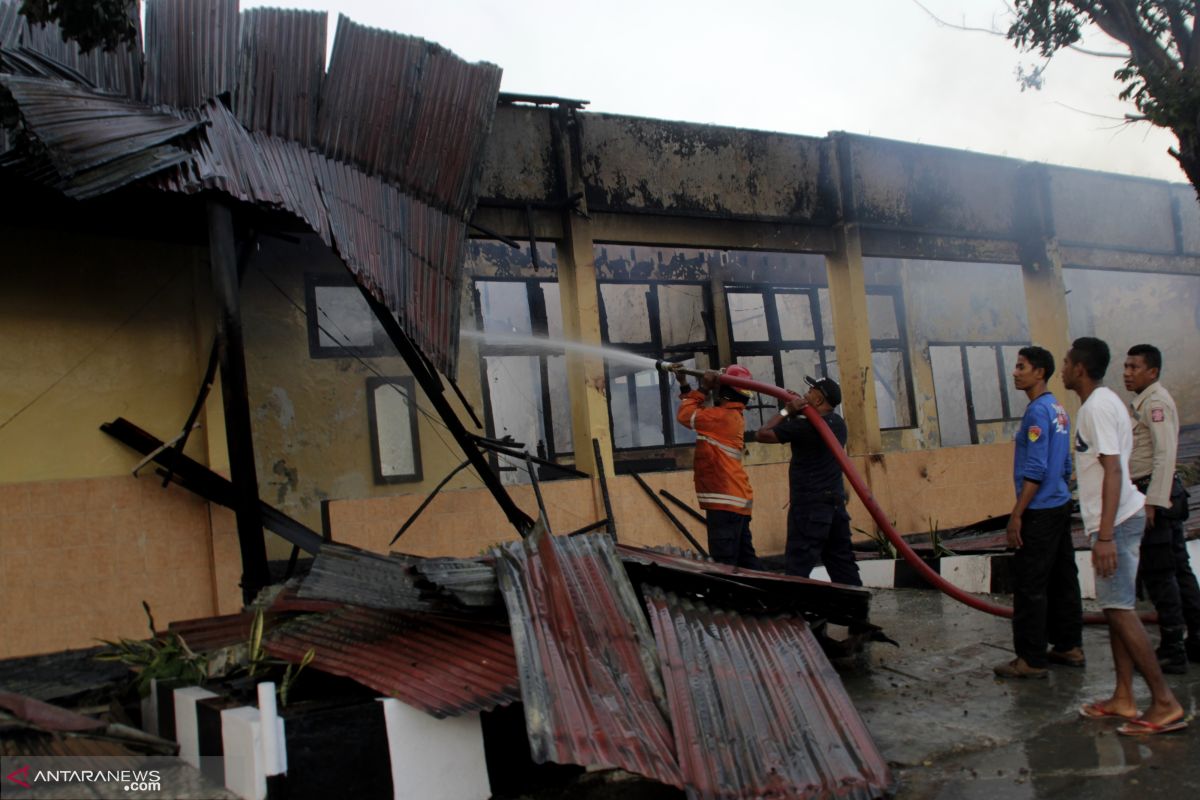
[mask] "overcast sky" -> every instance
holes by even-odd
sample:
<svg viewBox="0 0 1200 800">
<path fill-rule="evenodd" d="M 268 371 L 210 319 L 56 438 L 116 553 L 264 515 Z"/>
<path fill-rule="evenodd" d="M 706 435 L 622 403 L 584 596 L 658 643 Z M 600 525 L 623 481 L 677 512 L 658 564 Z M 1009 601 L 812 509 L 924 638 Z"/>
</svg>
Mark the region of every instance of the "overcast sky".
<svg viewBox="0 0 1200 800">
<path fill-rule="evenodd" d="M 486 60 L 503 67 L 502 90 L 589 100 L 590 110 L 819 136 L 837 130 L 1182 182 L 1186 179 L 1166 150 L 1175 140 L 1168 134 L 1144 124 L 1122 124 L 1121 118 L 1133 108 L 1116 100 L 1120 88 L 1111 75 L 1121 62 L 1069 52 L 1056 55 L 1047 72 L 1044 90 L 1022 92 L 1014 74 L 1019 64 L 1032 65 L 1037 59 L 1017 53 L 1003 37 L 942 27 L 912 0 L 604 0 L 596 3 L 565 3 L 560 0 L 283 0 L 263 3 L 243 1 L 242 7 L 279 5 L 330 11 L 332 32 L 338 12 L 364 24 L 424 37 L 471 61 Z M 922 0 L 922 4 L 945 20 L 977 27 L 1006 29 L 1004 0 Z M 1098 50 L 1115 47 L 1100 35 L 1087 43 Z"/>
</svg>

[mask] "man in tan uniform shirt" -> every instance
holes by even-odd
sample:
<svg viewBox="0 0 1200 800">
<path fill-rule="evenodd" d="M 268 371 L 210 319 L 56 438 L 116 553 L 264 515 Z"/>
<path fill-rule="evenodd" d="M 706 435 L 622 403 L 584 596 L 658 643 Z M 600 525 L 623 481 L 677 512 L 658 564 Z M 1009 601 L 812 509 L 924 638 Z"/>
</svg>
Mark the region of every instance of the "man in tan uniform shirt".
<svg viewBox="0 0 1200 800">
<path fill-rule="evenodd" d="M 1136 394 L 1130 404 L 1134 443 L 1129 465 L 1131 479 L 1146 496 L 1146 532 L 1142 540 L 1139 576 L 1158 613 L 1161 637 L 1156 653 L 1165 673 L 1186 674 L 1188 659 L 1200 662 L 1200 589 L 1189 562 L 1182 522 L 1187 506 L 1182 486 L 1174 477 L 1179 427 L 1176 407 L 1172 397 L 1158 380 L 1162 364 L 1160 351 L 1151 345 L 1141 344 L 1130 349 L 1125 362 L 1124 379 L 1126 389 Z"/>
</svg>

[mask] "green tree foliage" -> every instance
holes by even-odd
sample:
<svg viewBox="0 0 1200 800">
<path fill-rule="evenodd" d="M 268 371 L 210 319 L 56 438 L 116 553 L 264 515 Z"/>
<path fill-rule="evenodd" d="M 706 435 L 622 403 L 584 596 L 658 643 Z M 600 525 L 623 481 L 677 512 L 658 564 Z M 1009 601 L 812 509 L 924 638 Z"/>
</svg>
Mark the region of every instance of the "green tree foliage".
<svg viewBox="0 0 1200 800">
<path fill-rule="evenodd" d="M 32 24 L 58 23 L 64 40 L 74 40 L 85 53 L 99 46 L 111 52 L 123 43 L 134 44 L 137 39 L 137 28 L 135 23 L 138 13 L 138 0 L 22 0 L 20 12 Z"/>
<path fill-rule="evenodd" d="M 1132 101 L 1141 116 L 1132 116 L 1171 131 L 1178 141 L 1178 148 L 1169 149 L 1200 196 L 1200 30 L 1197 0 L 1012 0 L 1015 18 L 1006 35 L 1020 50 L 1037 53 L 1048 58 L 1063 48 L 1076 46 L 1087 28 L 1096 28 L 1120 45 L 1123 64 L 1113 75 L 1123 86 L 1119 98 Z"/>
</svg>

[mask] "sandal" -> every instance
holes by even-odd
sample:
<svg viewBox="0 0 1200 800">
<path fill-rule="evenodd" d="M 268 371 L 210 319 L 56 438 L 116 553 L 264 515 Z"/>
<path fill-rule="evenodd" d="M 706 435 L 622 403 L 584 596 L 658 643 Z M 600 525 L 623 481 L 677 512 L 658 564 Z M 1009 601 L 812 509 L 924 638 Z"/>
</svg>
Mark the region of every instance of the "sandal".
<svg viewBox="0 0 1200 800">
<path fill-rule="evenodd" d="M 1112 711 L 1108 709 L 1100 702 L 1093 702 L 1082 705 L 1079 710 L 1079 716 L 1083 718 L 1090 719 L 1116 718 L 1129 721 L 1137 721 L 1136 715 L 1127 715 Z"/>
<path fill-rule="evenodd" d="M 1126 736 L 1148 736 L 1169 733 L 1184 730 L 1188 725 L 1187 721 L 1182 717 L 1172 722 L 1159 724 L 1140 718 L 1133 719 L 1117 728 L 1117 733 Z"/>
</svg>

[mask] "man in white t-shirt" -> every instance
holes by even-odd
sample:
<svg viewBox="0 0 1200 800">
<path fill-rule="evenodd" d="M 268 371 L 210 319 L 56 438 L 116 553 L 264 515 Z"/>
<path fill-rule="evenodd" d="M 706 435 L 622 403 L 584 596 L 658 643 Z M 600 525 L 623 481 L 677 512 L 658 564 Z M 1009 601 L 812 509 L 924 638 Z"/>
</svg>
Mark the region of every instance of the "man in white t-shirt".
<svg viewBox="0 0 1200 800">
<path fill-rule="evenodd" d="M 1082 403 L 1077 420 L 1075 441 L 1076 469 L 1080 506 L 1086 532 L 1091 538 L 1097 598 L 1108 622 L 1117 683 L 1112 697 L 1083 705 L 1079 713 L 1086 718 L 1118 717 L 1127 720 L 1117 733 L 1144 736 L 1185 729 L 1184 710 L 1166 683 L 1147 634 L 1134 609 L 1136 601 L 1135 586 L 1141 539 L 1145 526 L 1144 497 L 1131 482 L 1128 463 L 1133 447 L 1132 426 L 1123 402 L 1114 392 L 1100 385 L 1111 359 L 1107 343 L 1092 337 L 1076 338 L 1063 361 L 1062 378 L 1066 388 L 1077 393 Z M 1135 667 L 1145 680 L 1151 692 L 1151 704 L 1139 717 L 1131 684 Z"/>
</svg>

